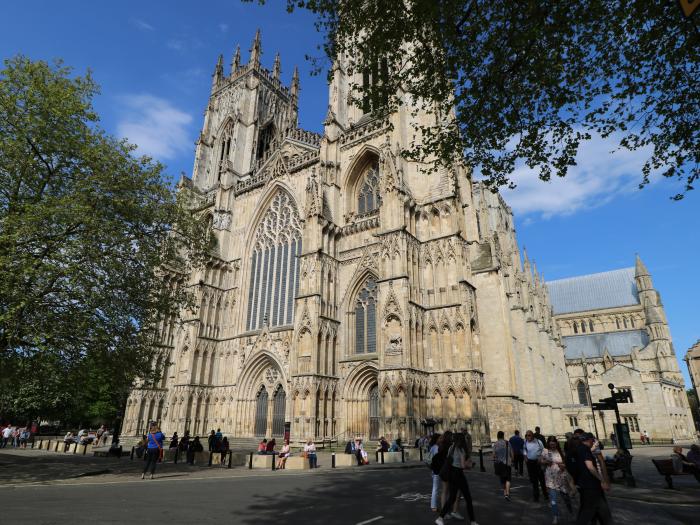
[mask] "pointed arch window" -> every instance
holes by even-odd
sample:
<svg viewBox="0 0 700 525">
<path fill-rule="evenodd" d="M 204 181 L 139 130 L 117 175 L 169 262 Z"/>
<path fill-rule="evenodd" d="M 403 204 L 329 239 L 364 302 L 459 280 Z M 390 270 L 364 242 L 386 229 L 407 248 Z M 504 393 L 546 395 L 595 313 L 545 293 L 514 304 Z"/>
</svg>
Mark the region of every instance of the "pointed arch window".
<svg viewBox="0 0 700 525">
<path fill-rule="evenodd" d="M 365 283 L 358 294 L 356 299 L 354 312 L 355 316 L 355 353 L 359 354 L 376 352 L 376 310 L 377 288 L 375 279 L 370 277 Z"/>
<path fill-rule="evenodd" d="M 589 320 L 589 330 L 590 332 L 594 332 L 594 325 L 592 320 Z"/>
<path fill-rule="evenodd" d="M 573 330 L 575 334 L 578 334 L 578 324 L 579 323 L 575 322 L 573 324 Z"/>
<path fill-rule="evenodd" d="M 577 393 L 579 401 L 580 404 L 584 405 L 588 405 L 588 398 L 585 384 L 583 381 L 579 381 L 577 385 Z"/>
<path fill-rule="evenodd" d="M 226 168 L 230 155 L 234 126 L 233 122 L 229 121 L 224 129 L 220 144 L 218 178 L 219 182 L 221 181 L 221 177 Z"/>
<path fill-rule="evenodd" d="M 364 174 L 359 187 L 357 202 L 357 209 L 359 215 L 370 213 L 375 211 L 379 208 L 381 201 L 379 190 L 379 176 L 378 163 L 375 161 L 369 166 Z"/>
<path fill-rule="evenodd" d="M 298 258 L 302 247 L 300 218 L 294 203 L 286 192 L 280 190 L 274 197 L 269 208 L 258 226 L 254 238 L 254 247 L 251 259 L 246 326 L 248 330 L 258 330 L 265 324 L 272 326 L 288 325 L 293 322 L 294 300 L 298 290 L 299 272 Z"/>
</svg>

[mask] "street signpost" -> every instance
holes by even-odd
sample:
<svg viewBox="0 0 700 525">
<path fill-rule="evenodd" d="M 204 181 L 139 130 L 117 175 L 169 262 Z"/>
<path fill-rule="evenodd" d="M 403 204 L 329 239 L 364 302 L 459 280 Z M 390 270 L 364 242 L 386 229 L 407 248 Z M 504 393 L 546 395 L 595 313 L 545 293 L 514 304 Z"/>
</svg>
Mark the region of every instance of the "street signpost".
<svg viewBox="0 0 700 525">
<path fill-rule="evenodd" d="M 625 457 L 629 456 L 628 450 L 632 449 L 632 445 L 630 437 L 628 425 L 621 422 L 618 406 L 619 403 L 629 403 L 631 398 L 631 393 L 627 391 L 615 392 L 615 385 L 611 383 L 607 385 L 611 392 L 611 397 L 600 399 L 598 403 L 592 403 L 592 409 L 601 411 L 606 410 L 614 410 L 617 423 L 613 425 L 619 448 L 625 452 Z M 636 483 L 631 471 L 630 461 L 627 460 L 624 467 L 625 480 L 629 486 L 635 487 Z"/>
</svg>

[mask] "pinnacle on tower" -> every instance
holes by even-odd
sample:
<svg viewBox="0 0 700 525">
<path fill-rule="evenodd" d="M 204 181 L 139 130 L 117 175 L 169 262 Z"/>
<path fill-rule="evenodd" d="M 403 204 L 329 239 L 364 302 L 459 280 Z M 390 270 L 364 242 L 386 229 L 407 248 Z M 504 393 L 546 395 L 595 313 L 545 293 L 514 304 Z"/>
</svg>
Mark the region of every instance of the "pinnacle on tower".
<svg viewBox="0 0 700 525">
<path fill-rule="evenodd" d="M 299 75 L 298 68 L 299 67 L 295 66 L 293 75 L 292 79 L 291 90 L 291 95 L 294 99 L 298 98 L 299 86 Z"/>
<path fill-rule="evenodd" d="M 212 76 L 213 76 L 212 86 L 214 87 L 218 85 L 223 79 L 223 56 L 221 53 L 218 58 L 217 63 L 215 67 L 215 70 Z"/>
<path fill-rule="evenodd" d="M 275 79 L 279 80 L 280 76 L 281 68 L 281 62 L 279 53 L 277 53 L 275 57 L 272 74 Z"/>
<path fill-rule="evenodd" d="M 636 255 L 635 272 L 635 276 L 638 277 L 644 276 L 648 276 L 650 275 L 648 270 L 638 254 Z"/>
<path fill-rule="evenodd" d="M 523 267 L 524 271 L 527 275 L 528 279 L 529 278 L 533 275 L 531 273 L 530 262 L 527 254 L 526 247 L 523 246 Z"/>
<path fill-rule="evenodd" d="M 235 74 L 240 68 L 241 57 L 240 50 L 240 45 L 237 45 L 236 51 L 232 61 L 231 64 L 231 75 Z"/>
<path fill-rule="evenodd" d="M 250 58 L 249 63 L 253 65 L 253 67 L 259 66 L 260 62 L 261 50 L 261 34 L 260 29 L 257 29 L 255 37 L 250 52 Z"/>
</svg>

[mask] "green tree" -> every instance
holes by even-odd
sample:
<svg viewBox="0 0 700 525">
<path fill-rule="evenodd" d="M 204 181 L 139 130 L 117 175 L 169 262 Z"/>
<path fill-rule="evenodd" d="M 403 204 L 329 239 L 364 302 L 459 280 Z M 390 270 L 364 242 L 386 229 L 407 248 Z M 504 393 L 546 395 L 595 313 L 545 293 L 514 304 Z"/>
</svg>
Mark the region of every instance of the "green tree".
<svg viewBox="0 0 700 525">
<path fill-rule="evenodd" d="M 190 299 L 186 286 L 163 286 L 164 278 L 199 263 L 207 247 L 206 226 L 188 211 L 188 205 L 163 178 L 163 167 L 149 158 L 134 156 L 135 146 L 109 136 L 100 127 L 91 102 L 98 89 L 91 76 L 73 76 L 69 68 L 19 56 L 5 61 L 0 80 L 0 414 L 75 420 L 88 416 L 110 417 L 115 413 L 134 377 L 153 374 L 151 364 L 158 338 L 158 321 L 172 318 Z"/>
<path fill-rule="evenodd" d="M 436 121 L 417 130 L 417 139 L 404 154 L 417 159 L 435 158 L 446 165 L 461 157 L 482 175 L 493 188 L 514 184 L 510 177 L 520 164 L 536 170 L 542 180 L 565 176 L 574 162 L 579 145 L 595 134 L 619 140 L 619 148 L 649 152 L 641 174 L 640 188 L 648 183 L 653 172 L 682 181 L 684 189 L 673 197 L 680 200 L 700 176 L 700 32 L 695 21 L 684 18 L 676 1 L 649 1 L 593 0 L 589 2 L 453 0 L 288 0 L 287 9 L 303 8 L 317 14 L 317 26 L 325 35 L 324 55 L 332 61 L 342 55 L 349 70 L 372 71 L 384 59 L 391 74 L 372 86 L 355 86 L 359 98 L 388 102 L 389 109 L 404 102 L 406 92 L 418 98 L 419 108 L 436 111 Z"/>
<path fill-rule="evenodd" d="M 696 429 L 700 429 L 700 405 L 698 399 L 697 393 L 695 388 L 691 388 L 686 390 L 689 405 Z"/>
</svg>

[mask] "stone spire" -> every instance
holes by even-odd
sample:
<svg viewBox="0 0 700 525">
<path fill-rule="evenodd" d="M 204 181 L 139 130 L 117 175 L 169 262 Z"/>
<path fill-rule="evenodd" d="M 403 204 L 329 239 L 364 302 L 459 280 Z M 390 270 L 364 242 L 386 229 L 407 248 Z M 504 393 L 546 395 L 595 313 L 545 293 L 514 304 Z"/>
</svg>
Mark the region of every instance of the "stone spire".
<svg viewBox="0 0 700 525">
<path fill-rule="evenodd" d="M 217 61 L 213 75 L 212 87 L 215 87 L 220 84 L 223 79 L 224 74 L 223 73 L 223 56 L 224 55 L 220 54 Z"/>
<path fill-rule="evenodd" d="M 231 65 L 231 75 L 235 74 L 240 68 L 241 57 L 240 50 L 240 45 L 237 45 L 236 51 L 232 60 Z"/>
<path fill-rule="evenodd" d="M 277 53 L 275 57 L 272 74 L 275 79 L 279 80 L 280 76 L 281 68 L 281 62 L 279 53 Z"/>
<path fill-rule="evenodd" d="M 295 66 L 293 74 L 290 94 L 291 94 L 292 99 L 296 101 L 298 99 L 299 87 L 299 75 L 298 68 L 299 67 Z"/>
<path fill-rule="evenodd" d="M 635 277 L 649 276 L 650 275 L 648 270 L 638 254 L 636 255 L 635 272 Z"/>
<path fill-rule="evenodd" d="M 254 67 L 260 66 L 261 46 L 261 34 L 260 29 L 257 29 L 255 37 L 250 52 L 250 58 L 249 63 Z"/>
<path fill-rule="evenodd" d="M 527 253 L 526 247 L 523 246 L 523 270 L 525 273 L 528 280 L 530 280 L 532 276 L 530 262 Z"/>
</svg>

